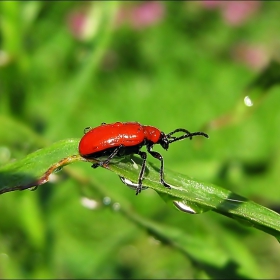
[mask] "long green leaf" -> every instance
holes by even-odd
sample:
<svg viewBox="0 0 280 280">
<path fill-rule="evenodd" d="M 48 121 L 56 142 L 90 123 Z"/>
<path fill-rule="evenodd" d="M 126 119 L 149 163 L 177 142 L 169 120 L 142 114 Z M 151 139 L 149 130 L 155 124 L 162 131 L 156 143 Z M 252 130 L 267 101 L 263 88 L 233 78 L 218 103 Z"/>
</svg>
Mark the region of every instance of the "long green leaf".
<svg viewBox="0 0 280 280">
<path fill-rule="evenodd" d="M 36 151 L 30 154 L 21 160 L 13 162 L 0 168 L 0 194 L 3 193 L 16 190 L 22 190 L 43 184 L 49 181 L 49 176 L 54 172 L 58 171 L 64 166 L 70 163 L 78 160 L 82 160 L 77 154 L 78 139 L 69 139 L 60 141 L 48 147 Z"/>
<path fill-rule="evenodd" d="M 277 213 L 267 208 L 245 198 L 230 191 L 209 183 L 205 183 L 192 179 L 187 176 L 165 169 L 165 181 L 173 187 L 170 190 L 162 186 L 159 181 L 159 169 L 152 164 L 148 163 L 147 166 L 148 171 L 145 176 L 144 185 L 155 190 L 164 198 L 171 201 L 178 201 L 189 207 L 193 212 L 191 213 L 200 213 L 211 210 L 232 218 L 245 225 L 255 227 L 274 236 L 280 241 L 280 215 Z M 135 169 L 135 163 L 137 163 L 138 169 L 141 162 L 138 158 L 133 157 L 131 161 L 124 159 L 118 162 L 118 164 L 110 165 L 109 168 L 120 176 L 127 178 L 130 182 L 137 182 L 139 171 Z"/>
<path fill-rule="evenodd" d="M 279 240 L 280 238 L 280 215 L 273 211 L 234 193 L 230 191 L 208 183 L 199 182 L 181 174 L 165 169 L 165 179 L 173 188 L 168 189 L 161 185 L 159 181 L 159 168 L 148 162 L 144 180 L 144 185 L 155 190 L 167 201 L 175 202 L 187 207 L 191 213 L 201 213 L 210 210 L 214 211 L 232 218 L 245 225 L 251 226 L 273 235 Z M 0 194 L 10 191 L 17 190 L 21 190 L 42 184 L 48 181 L 50 174 L 75 161 L 86 161 L 78 155 L 78 145 L 79 139 L 68 139 L 56 143 L 46 148 L 37 151 L 29 155 L 24 159 L 8 164 L 0 169 Z M 114 160 L 107 168 L 130 182 L 137 182 L 142 160 L 134 156 L 131 158 L 122 158 Z"/>
</svg>

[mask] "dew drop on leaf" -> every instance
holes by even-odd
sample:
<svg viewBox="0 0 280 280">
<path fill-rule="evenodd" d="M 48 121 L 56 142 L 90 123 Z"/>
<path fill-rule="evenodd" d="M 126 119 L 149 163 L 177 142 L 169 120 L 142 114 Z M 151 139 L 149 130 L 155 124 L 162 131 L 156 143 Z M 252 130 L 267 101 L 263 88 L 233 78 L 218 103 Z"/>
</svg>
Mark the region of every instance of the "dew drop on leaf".
<svg viewBox="0 0 280 280">
<path fill-rule="evenodd" d="M 206 207 L 201 207 L 203 206 L 199 205 L 196 203 L 183 200 L 174 200 L 173 203 L 176 208 L 181 211 L 191 214 L 200 214 L 206 212 L 210 210 L 210 208 Z"/>
<path fill-rule="evenodd" d="M 122 182 L 123 183 L 127 186 L 134 190 L 136 190 L 136 188 L 137 188 L 139 184 L 138 183 L 134 183 L 128 179 L 124 177 L 120 176 L 119 177 Z M 142 190 L 148 189 L 148 187 L 146 187 L 142 186 Z"/>
<path fill-rule="evenodd" d="M 119 211 L 121 207 L 120 203 L 116 202 L 112 205 L 112 209 L 115 211 Z"/>
<path fill-rule="evenodd" d="M 106 205 L 110 205 L 111 203 L 111 198 L 109 197 L 104 197 L 103 200 L 103 204 Z"/>
<path fill-rule="evenodd" d="M 61 171 L 63 167 L 59 166 L 61 167 L 57 167 L 53 172 L 54 173 L 56 173 Z"/>
<path fill-rule="evenodd" d="M 253 106 L 253 102 L 251 98 L 249 96 L 245 96 L 244 100 L 244 104 L 248 107 L 252 107 Z"/>
<path fill-rule="evenodd" d="M 95 209 L 98 207 L 98 203 L 97 201 L 86 197 L 82 197 L 80 201 L 83 207 L 84 206 L 85 208 L 92 209 L 90 210 Z"/>
<path fill-rule="evenodd" d="M 38 186 L 33 186 L 29 188 L 28 189 L 28 190 L 33 191 L 37 190 Z"/>
</svg>

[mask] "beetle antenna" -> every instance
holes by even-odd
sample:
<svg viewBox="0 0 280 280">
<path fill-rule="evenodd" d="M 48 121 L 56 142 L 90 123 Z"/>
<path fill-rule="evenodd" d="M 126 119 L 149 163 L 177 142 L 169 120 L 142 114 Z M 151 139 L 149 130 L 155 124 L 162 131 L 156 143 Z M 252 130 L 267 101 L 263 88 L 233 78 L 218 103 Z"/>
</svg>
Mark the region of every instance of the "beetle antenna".
<svg viewBox="0 0 280 280">
<path fill-rule="evenodd" d="M 209 137 L 206 133 L 202 132 L 196 132 L 192 133 L 185 129 L 177 129 L 173 131 L 166 135 L 169 140 L 168 141 L 169 143 L 173 143 L 173 142 L 182 140 L 186 138 L 190 138 L 190 140 L 191 140 L 193 136 L 203 136 L 207 138 L 209 138 Z M 170 136 L 177 132 L 184 132 L 185 134 L 179 137 Z"/>
<path fill-rule="evenodd" d="M 188 131 L 188 130 L 180 128 L 176 129 L 175 130 L 171 132 L 166 135 L 168 138 L 177 138 L 175 137 L 168 137 L 170 136 L 177 132 L 183 132 L 187 134 L 191 134 L 192 133 Z"/>
</svg>

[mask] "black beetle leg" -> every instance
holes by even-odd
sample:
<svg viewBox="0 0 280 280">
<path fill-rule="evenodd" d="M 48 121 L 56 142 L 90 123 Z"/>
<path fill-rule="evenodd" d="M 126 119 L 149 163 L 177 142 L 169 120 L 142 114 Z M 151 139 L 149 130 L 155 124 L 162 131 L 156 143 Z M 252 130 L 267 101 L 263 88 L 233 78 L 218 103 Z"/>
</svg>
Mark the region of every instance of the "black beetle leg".
<svg viewBox="0 0 280 280">
<path fill-rule="evenodd" d="M 121 145 L 116 148 L 114 150 L 108 157 L 106 160 L 97 162 L 98 163 L 95 163 L 91 166 L 94 168 L 96 168 L 100 166 L 107 166 L 111 160 L 115 157 L 124 146 L 125 145 Z"/>
<path fill-rule="evenodd" d="M 169 189 L 171 189 L 171 186 L 167 183 L 165 182 L 163 176 L 164 178 L 164 170 L 163 172 L 164 166 L 164 161 L 162 156 L 158 152 L 152 151 L 150 146 L 147 146 L 147 149 L 150 154 L 155 158 L 161 161 L 160 174 L 160 178 L 161 184 L 165 187 Z"/>
<path fill-rule="evenodd" d="M 146 162 L 147 154 L 146 152 L 139 151 L 138 153 L 143 160 L 141 170 L 139 174 L 138 185 L 136 188 L 136 195 L 138 195 L 142 190 L 142 183 L 145 170 L 146 166 Z"/>
</svg>

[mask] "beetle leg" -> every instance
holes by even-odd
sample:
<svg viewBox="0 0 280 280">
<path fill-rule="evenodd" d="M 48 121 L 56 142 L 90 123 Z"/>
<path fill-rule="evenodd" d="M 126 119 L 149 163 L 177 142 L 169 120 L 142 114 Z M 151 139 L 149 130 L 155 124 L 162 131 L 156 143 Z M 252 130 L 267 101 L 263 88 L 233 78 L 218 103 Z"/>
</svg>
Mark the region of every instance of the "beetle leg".
<svg viewBox="0 0 280 280">
<path fill-rule="evenodd" d="M 119 146 L 115 149 L 114 150 L 108 157 L 106 160 L 97 162 L 98 163 L 95 163 L 91 166 L 94 168 L 96 168 L 100 166 L 106 167 L 113 158 L 117 155 L 120 150 L 120 149 L 124 147 L 124 145 L 121 145 Z"/>
<path fill-rule="evenodd" d="M 146 166 L 146 160 L 147 156 L 146 152 L 139 151 L 138 153 L 143 160 L 141 170 L 139 174 L 138 185 L 136 188 L 136 195 L 138 195 L 142 190 L 142 183 L 145 170 Z"/>
<path fill-rule="evenodd" d="M 153 151 L 152 151 L 150 146 L 147 146 L 147 149 L 150 154 L 155 158 L 161 161 L 160 174 L 160 178 L 161 184 L 165 187 L 169 189 L 171 189 L 171 186 L 165 182 L 163 178 L 164 176 L 164 170 L 163 172 L 164 166 L 164 162 L 163 158 L 160 153 Z"/>
</svg>

